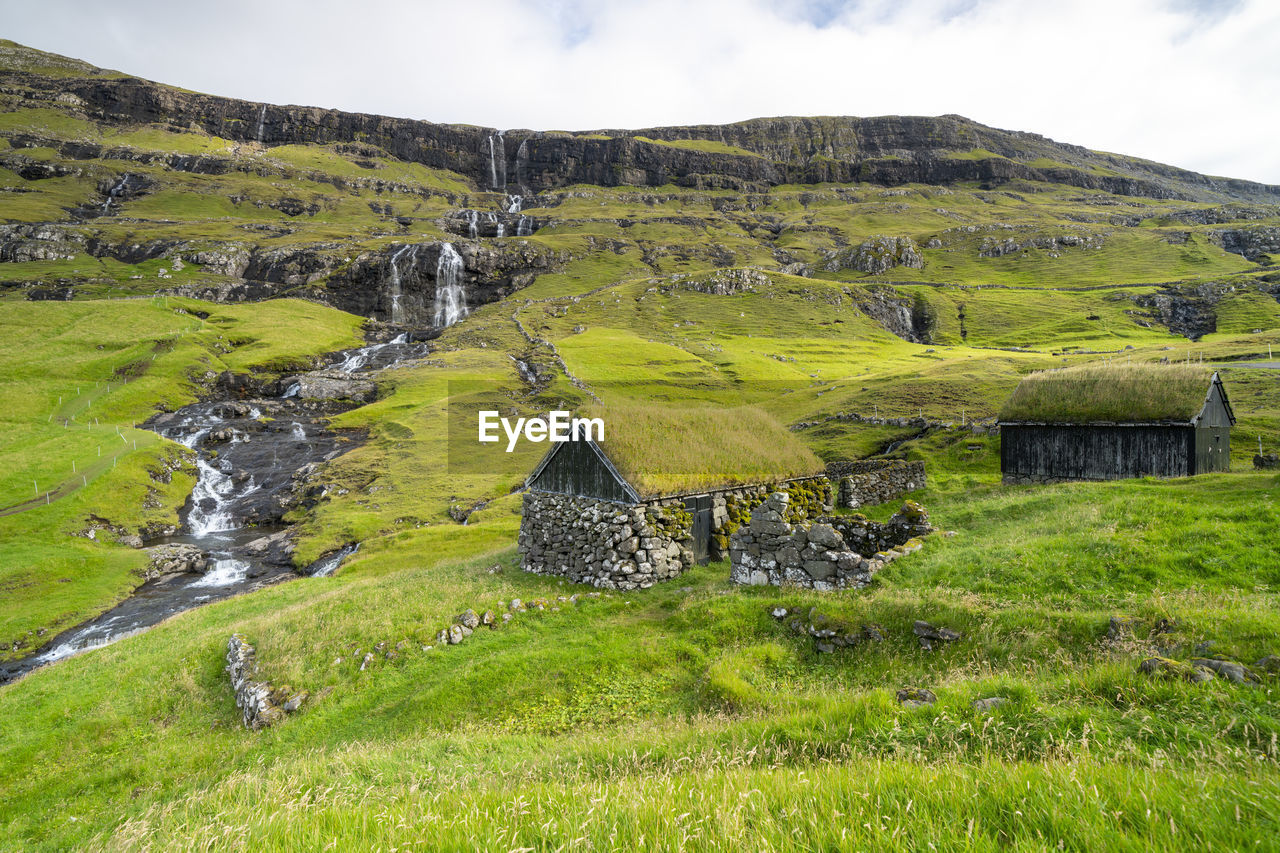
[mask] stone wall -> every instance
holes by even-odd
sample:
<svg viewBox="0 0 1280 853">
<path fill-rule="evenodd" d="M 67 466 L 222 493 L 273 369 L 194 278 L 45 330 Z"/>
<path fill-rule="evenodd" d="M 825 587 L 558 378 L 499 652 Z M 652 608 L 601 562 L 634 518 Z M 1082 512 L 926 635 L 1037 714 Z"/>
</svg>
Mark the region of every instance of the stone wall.
<svg viewBox="0 0 1280 853">
<path fill-rule="evenodd" d="M 275 688 L 269 683 L 257 679 L 258 669 L 255 650 L 241 634 L 233 634 L 228 642 L 226 656 L 227 664 L 225 669 L 229 676 L 237 707 L 241 709 L 244 727 L 256 730 L 269 727 L 283 720 L 285 716 L 298 710 L 309 696 L 305 691 L 294 692 L 289 687 Z"/>
<path fill-rule="evenodd" d="M 531 491 L 523 496 L 522 522 L 518 541 L 524 569 L 533 573 L 563 576 L 576 583 L 584 583 L 603 588 L 628 590 L 651 587 L 654 583 L 676 577 L 693 563 L 691 515 L 674 502 L 628 505 L 573 496 Z"/>
<path fill-rule="evenodd" d="M 923 461 L 879 460 L 836 462 L 828 464 L 828 476 L 838 482 L 838 506 L 851 509 L 866 505 L 885 503 L 900 498 L 905 494 L 926 487 L 925 467 Z"/>
<path fill-rule="evenodd" d="M 524 570 L 540 574 L 554 575 L 602 588 L 626 590 L 649 587 L 657 582 L 674 578 L 693 565 L 692 515 L 684 508 L 684 497 L 661 498 L 634 505 L 529 490 L 524 494 L 521 529 L 518 541 Z M 766 485 L 747 486 L 710 492 L 712 500 L 709 557 L 714 560 L 728 558 L 731 534 L 749 520 L 753 509 L 765 502 L 771 492 L 781 489 L 789 497 L 788 520 L 804 522 L 833 510 L 833 490 L 826 476 Z"/>
<path fill-rule="evenodd" d="M 730 538 L 731 582 L 753 585 L 776 585 L 791 584 L 821 590 L 855 588 L 867 585 L 875 572 L 894 559 L 923 547 L 917 538 L 932 531 L 927 514 L 919 504 L 909 501 L 885 524 L 871 522 L 862 516 L 828 517 L 809 522 L 789 522 L 790 498 L 785 492 L 776 492 L 752 511 L 749 523 L 738 528 Z"/>
<path fill-rule="evenodd" d="M 774 491 L 783 491 L 789 495 L 788 520 L 795 522 L 810 520 L 834 509 L 834 492 L 830 481 L 826 476 L 788 481 L 778 484 L 755 485 L 712 493 L 712 525 L 710 549 L 712 559 L 723 559 L 729 556 L 730 538 L 734 531 L 750 520 L 752 510 L 765 502 Z"/>
</svg>

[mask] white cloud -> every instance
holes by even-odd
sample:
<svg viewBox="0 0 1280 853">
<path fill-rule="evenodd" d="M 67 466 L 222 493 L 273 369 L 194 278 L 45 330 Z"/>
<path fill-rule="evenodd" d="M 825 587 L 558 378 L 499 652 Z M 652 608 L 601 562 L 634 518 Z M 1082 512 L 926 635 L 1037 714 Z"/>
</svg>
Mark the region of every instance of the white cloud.
<svg viewBox="0 0 1280 853">
<path fill-rule="evenodd" d="M 604 0 L 450 2 L 270 3 L 226 0 L 214 11 L 148 0 L 67 6 L 2 1 L 8 38 L 165 82 L 253 100 L 309 104 L 487 126 L 574 129 L 725 122 L 766 115 L 961 114 L 994 126 L 1036 132 L 1067 142 L 1153 159 L 1205 172 L 1280 183 L 1280 116 L 1274 108 L 1280 77 L 1280 3 L 1254 0 L 1228 5 L 1182 0 L 1064 0 L 1052 4 L 1009 0 L 772 0 Z"/>
</svg>

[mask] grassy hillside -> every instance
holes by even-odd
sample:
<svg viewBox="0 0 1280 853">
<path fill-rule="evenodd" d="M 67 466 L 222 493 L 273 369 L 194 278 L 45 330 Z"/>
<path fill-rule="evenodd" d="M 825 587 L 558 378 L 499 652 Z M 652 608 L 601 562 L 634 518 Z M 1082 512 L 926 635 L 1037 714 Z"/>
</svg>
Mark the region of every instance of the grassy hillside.
<svg viewBox="0 0 1280 853">
<path fill-rule="evenodd" d="M 288 518 L 300 526 L 300 564 L 356 540 L 361 546 L 334 577 L 302 578 L 177 615 L 149 630 L 0 686 L 0 849 L 803 850 L 1267 849 L 1280 830 L 1278 674 L 1268 655 L 1280 655 L 1280 476 L 1251 469 L 1255 452 L 1280 450 L 1280 372 L 1247 365 L 1280 359 L 1280 276 L 1264 250 L 1245 255 L 1219 231 L 1277 227 L 1280 208 L 1122 196 L 1042 181 L 901 185 L 566 187 L 523 200 L 538 227 L 528 238 L 461 237 L 458 212 L 506 210 L 506 195 L 369 145 L 260 145 L 168 126 L 95 122 L 72 103 L 36 101 L 0 94 L 0 660 L 16 658 L 131 592 L 146 555 L 95 525 L 135 531 L 174 521 L 193 483 L 189 458 L 139 424 L 198 398 L 221 371 L 281 374 L 361 341 L 367 319 L 328 307 L 361 257 L 443 239 L 505 253 L 544 248 L 556 261 L 432 339 L 429 357 L 378 375 L 378 399 L 332 418 L 368 438 L 327 465 L 325 500 Z M 711 564 L 644 591 L 603 593 L 519 570 L 519 487 L 546 448 L 523 441 L 514 452 L 475 442 L 479 408 L 520 416 L 588 407 L 620 414 L 692 407 L 726 414 L 711 438 L 728 458 L 769 441 L 729 414 L 746 407 L 791 436 L 755 452 L 827 460 L 888 456 L 925 461 L 930 484 L 916 494 L 943 534 L 881 571 L 868 589 L 831 594 L 729 585 L 727 564 Z M 1220 372 L 1237 416 L 1230 472 L 1179 480 L 1007 487 L 999 482 L 1000 439 L 985 427 L 1028 373 L 1064 367 L 1105 372 L 1168 361 Z M 257 647 L 263 678 L 310 694 L 299 712 L 264 732 L 245 730 L 224 670 L 226 641 L 238 631 Z M 1180 663 L 1205 654 L 1245 663 L 1257 681 L 1190 683 L 1137 671 L 1155 655 Z M 884 639 L 826 654 L 787 624 L 795 617 L 877 629 Z M 0 54 L 17 73 L 88 76 L 88 66 L 2 44 Z M 500 628 L 442 647 L 436 633 L 466 608 L 512 615 Z M 721 141 L 650 137 L 659 148 L 753 162 L 762 155 Z M 911 631 L 917 619 L 958 630 L 960 641 L 926 652 Z M 919 261 L 866 271 L 885 260 L 881 236 L 912 246 Z M 935 691 L 937 704 L 910 709 L 896 699 L 904 687 Z M 254 257 L 253 276 L 229 273 L 225 255 Z M 127 172 L 144 188 L 111 201 L 110 190 Z M 632 417 L 645 453 L 657 454 L 645 418 Z M 221 303 L 180 297 L 197 290 L 238 300 Z M 1004 158 L 983 147 L 954 158 Z M 883 521 L 895 505 L 866 508 Z"/>
</svg>

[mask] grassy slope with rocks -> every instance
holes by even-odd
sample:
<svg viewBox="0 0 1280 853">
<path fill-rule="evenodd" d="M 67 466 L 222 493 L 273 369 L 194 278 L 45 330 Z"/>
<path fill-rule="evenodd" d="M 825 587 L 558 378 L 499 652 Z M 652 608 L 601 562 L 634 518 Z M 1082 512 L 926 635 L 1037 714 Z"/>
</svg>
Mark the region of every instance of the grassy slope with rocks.
<svg viewBox="0 0 1280 853">
<path fill-rule="evenodd" d="M 1138 674 L 1140 659 L 1217 654 L 1249 664 L 1279 651 L 1276 474 L 1248 470 L 1257 442 L 1280 444 L 1278 374 L 1237 364 L 1280 349 L 1280 315 L 1269 258 L 1248 260 L 1214 243 L 1215 205 L 1139 198 L 1024 181 L 995 186 L 780 186 L 756 193 L 674 187 L 574 187 L 525 200 L 544 225 L 526 241 L 574 251 L 571 262 L 443 332 L 426 361 L 382 374 L 380 399 L 334 418 L 335 426 L 367 429 L 368 441 L 332 463 L 328 479 L 344 489 L 303 517 L 302 561 L 355 538 L 364 545 L 335 577 L 300 580 L 211 605 L 0 688 L 0 845 L 33 849 L 298 848 L 767 849 L 964 847 L 968 849 L 1253 848 L 1279 831 L 1277 681 L 1193 684 Z M 181 469 L 164 485 L 150 474 L 174 449 L 136 424 L 193 399 L 209 372 L 281 370 L 356 342 L 362 319 L 304 301 L 219 305 L 153 294 L 225 276 L 160 258 L 134 263 L 77 252 L 74 259 L 0 263 L 1 389 L 0 507 L 30 500 L 31 480 L 71 484 L 70 462 L 95 464 L 98 430 L 129 451 L 45 507 L 0 517 L 0 643 L 24 645 L 107 607 L 135 585 L 141 554 L 106 537 L 75 537 L 96 515 L 128 529 L 173 518 L 191 482 Z M 467 412 L 482 406 L 522 414 L 593 404 L 759 406 L 825 459 L 867 456 L 903 439 L 892 455 L 926 461 L 931 484 L 919 495 L 940 527 L 957 532 L 891 564 L 867 590 L 836 595 L 730 586 L 723 563 L 642 592 L 558 601 L 587 591 L 517 569 L 518 487 L 544 448 L 479 453 Z M 460 176 L 337 146 L 262 146 L 162 128 L 101 126 L 57 109 L 10 100 L 0 118 L 0 151 L 81 173 L 31 179 L 0 170 L 6 222 L 56 223 L 114 244 L 158 236 L 205 245 L 321 246 L 345 256 L 397 242 L 443 238 L 439 218 L 458 207 L 499 202 Z M 1232 472 L 1180 480 L 1014 487 L 999 484 L 999 438 L 959 428 L 962 420 L 992 418 L 1024 374 L 1067 364 L 1204 360 L 1222 373 L 1237 415 Z M 237 630 L 256 644 L 265 679 L 311 692 L 302 711 L 268 732 L 244 731 L 223 670 L 225 642 Z M 824 654 L 769 614 L 774 607 L 882 629 L 886 640 Z M 823 271 L 827 255 L 882 234 L 913 239 L 924 267 Z M 549 603 L 445 649 L 435 635 L 465 608 L 500 610 L 515 597 Z M 75 222 L 67 209 L 102 204 L 101 184 L 126 171 L 147 176 L 153 187 L 109 216 Z M 1205 306 L 1216 326 L 1193 343 L 1137 298 L 1175 297 Z M 189 174 L 134 156 L 139 152 L 218 153 L 244 166 L 222 175 Z M 64 142 L 108 139 L 130 159 L 67 160 Z M 961 631 L 961 641 L 923 652 L 910 629 L 920 619 Z M 933 689 L 937 705 L 907 710 L 894 697 L 903 686 Z M 72 282 L 73 302 L 27 302 L 31 290 Z M 929 428 L 849 421 L 848 414 L 928 418 Z M 390 178 L 391 190 L 328 181 L 371 173 Z M 910 342 L 884 306 L 918 317 Z M 1106 637 L 1111 615 L 1139 620 L 1123 637 Z M 87 74 L 87 68 L 44 59 L 41 73 Z M 317 209 L 292 216 L 272 206 L 290 197 Z M 1280 210 L 1264 207 L 1246 225 L 1280 223 Z M 989 714 L 970 709 L 973 698 L 1005 697 Z M 512 358 L 529 362 L 539 380 L 523 379 Z"/>
</svg>

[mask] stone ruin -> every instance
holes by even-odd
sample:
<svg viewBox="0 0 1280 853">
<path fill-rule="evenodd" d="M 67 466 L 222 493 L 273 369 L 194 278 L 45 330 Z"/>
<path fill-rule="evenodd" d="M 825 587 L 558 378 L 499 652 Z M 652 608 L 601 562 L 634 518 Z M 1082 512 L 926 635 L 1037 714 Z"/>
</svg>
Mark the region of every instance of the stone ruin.
<svg viewBox="0 0 1280 853">
<path fill-rule="evenodd" d="M 241 634 L 235 634 L 228 641 L 226 659 L 226 671 L 230 679 L 237 707 L 242 710 L 242 719 L 246 728 L 257 730 L 269 727 L 283 720 L 286 715 L 296 712 L 309 697 L 306 691 L 293 692 L 289 687 L 274 688 L 271 684 L 258 679 L 258 667 L 255 648 Z"/>
<path fill-rule="evenodd" d="M 532 573 L 555 576 L 601 588 L 624 590 L 644 589 L 675 578 L 694 565 L 693 517 L 685 507 L 683 497 L 659 497 L 640 504 L 625 504 L 583 497 L 531 490 L 523 496 L 522 519 L 518 541 L 523 569 Z M 711 513 L 708 549 L 710 560 L 721 560 L 729 554 L 731 533 L 748 523 L 752 510 L 766 501 L 771 492 L 780 490 L 789 497 L 789 518 L 796 521 L 815 518 L 832 511 L 834 494 L 827 477 L 812 477 L 765 485 L 740 486 L 710 491 Z"/>
<path fill-rule="evenodd" d="M 742 584 L 779 586 L 789 584 L 820 590 L 848 589 L 866 586 L 875 572 L 896 558 L 919 550 L 923 545 L 919 538 L 933 531 L 924 508 L 913 501 L 908 501 L 884 524 L 870 521 L 860 515 L 822 517 L 810 522 L 787 522 L 790 497 L 786 492 L 776 492 L 751 512 L 750 521 L 733 532 L 730 538 L 731 581 Z"/>
<path fill-rule="evenodd" d="M 864 460 L 831 462 L 827 466 L 828 477 L 837 484 L 837 507 L 855 509 L 861 506 L 885 503 L 899 498 L 908 493 L 926 487 L 925 463 L 920 461 L 882 460 Z"/>
</svg>

